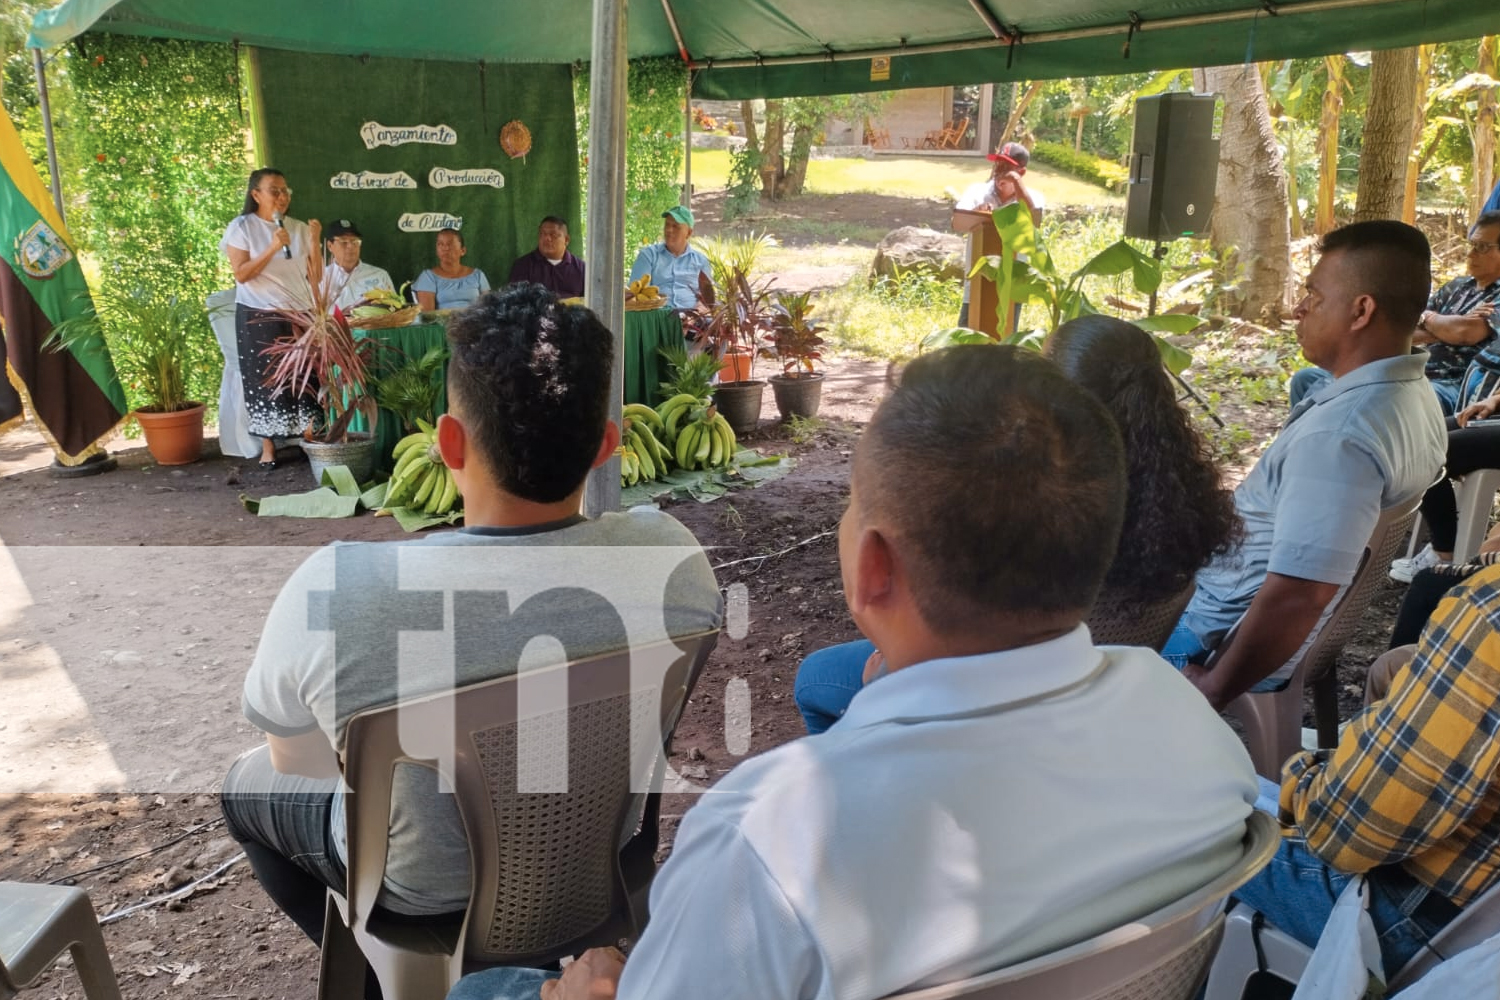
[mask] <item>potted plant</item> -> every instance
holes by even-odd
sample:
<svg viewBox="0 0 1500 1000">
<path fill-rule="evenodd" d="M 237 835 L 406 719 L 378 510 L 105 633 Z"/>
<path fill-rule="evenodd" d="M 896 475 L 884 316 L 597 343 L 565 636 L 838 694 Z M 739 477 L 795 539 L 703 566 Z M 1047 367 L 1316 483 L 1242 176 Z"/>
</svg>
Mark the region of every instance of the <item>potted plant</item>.
<svg viewBox="0 0 1500 1000">
<path fill-rule="evenodd" d="M 187 399 L 184 375 L 185 365 L 195 352 L 195 341 L 212 341 L 204 305 L 157 289 L 135 288 L 128 290 L 108 284 L 95 295 L 89 310 L 56 324 L 48 338 L 49 346 L 71 347 L 102 335 L 109 348 L 120 380 L 134 398 L 144 401 L 131 412 L 142 428 L 150 455 L 161 465 L 186 465 L 199 459 L 203 442 L 205 403 Z"/>
<path fill-rule="evenodd" d="M 699 277 L 699 305 L 693 309 L 679 310 L 688 339 L 706 341 L 706 349 L 722 361 L 732 360 L 733 366 L 722 367 L 712 397 L 736 434 L 742 436 L 754 431 L 758 423 L 765 381 L 753 379 L 753 361 L 760 337 L 770 326 L 771 319 L 769 281 L 753 283 L 741 267 L 731 266 L 720 284 L 701 273 Z"/>
<path fill-rule="evenodd" d="M 276 338 L 263 352 L 272 360 L 264 383 L 277 394 L 284 392 L 312 397 L 322 414 L 304 430 L 302 444 L 317 482 L 324 468 L 344 464 L 359 482 L 372 478 L 378 457 L 378 443 L 373 431 L 377 416 L 373 364 L 381 343 L 372 337 L 356 338 L 343 311 L 330 309 L 330 293 L 318 283 L 307 286 L 302 297 L 311 303 L 310 308 L 273 311 L 292 327 L 292 333 Z M 355 415 L 362 415 L 367 432 L 350 432 L 350 425 Z"/>
<path fill-rule="evenodd" d="M 819 408 L 824 374 L 815 369 L 814 362 L 821 359 L 822 334 L 827 329 L 811 320 L 810 315 L 815 308 L 811 292 L 794 293 L 783 291 L 778 294 L 773 305 L 767 346 L 760 348 L 761 356 L 782 363 L 782 374 L 770 376 L 770 381 L 778 408 L 784 421 L 793 416 L 808 418 L 815 416 Z"/>
</svg>

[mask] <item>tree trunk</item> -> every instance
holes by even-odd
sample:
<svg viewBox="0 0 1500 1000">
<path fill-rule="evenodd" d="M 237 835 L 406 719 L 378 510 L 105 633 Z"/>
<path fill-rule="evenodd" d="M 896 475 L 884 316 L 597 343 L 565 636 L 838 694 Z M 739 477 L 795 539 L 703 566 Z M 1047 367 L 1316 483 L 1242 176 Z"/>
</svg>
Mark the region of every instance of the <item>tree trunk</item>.
<svg viewBox="0 0 1500 1000">
<path fill-rule="evenodd" d="M 803 193 L 812 144 L 815 134 L 815 127 L 811 124 L 798 122 L 794 127 L 791 147 L 778 188 L 778 198 L 798 196 Z"/>
<path fill-rule="evenodd" d="M 765 104 L 765 117 L 763 139 L 761 147 L 762 158 L 759 170 L 762 180 L 762 191 L 765 198 L 774 201 L 780 198 L 779 187 L 785 172 L 784 161 L 785 115 L 781 100 L 767 100 Z"/>
<path fill-rule="evenodd" d="M 1495 185 L 1495 134 L 1497 114 L 1496 91 L 1494 87 L 1486 87 L 1475 91 L 1478 107 L 1475 121 L 1473 147 L 1474 157 L 1470 212 L 1470 219 L 1475 218 Z M 1497 74 L 1497 36 L 1486 36 L 1480 40 L 1476 72 L 1494 79 Z"/>
<path fill-rule="evenodd" d="M 1341 55 L 1326 56 L 1327 81 L 1322 99 L 1322 112 L 1319 129 L 1318 146 L 1320 153 L 1318 201 L 1313 231 L 1320 236 L 1334 228 L 1338 155 L 1338 128 L 1343 98 L 1345 57 Z"/>
<path fill-rule="evenodd" d="M 1412 124 L 1415 97 L 1418 88 L 1417 53 L 1413 48 L 1374 51 L 1372 59 L 1369 96 L 1361 144 L 1354 222 L 1397 218 L 1403 202 L 1406 168 L 1412 149 Z"/>
<path fill-rule="evenodd" d="M 1077 120 L 1077 125 L 1075 135 L 1075 143 L 1074 148 L 1075 152 L 1081 152 L 1081 146 L 1087 113 L 1081 113 L 1076 116 Z"/>
<path fill-rule="evenodd" d="M 1412 104 L 1411 138 L 1405 171 L 1401 219 L 1408 224 L 1415 224 L 1416 220 L 1418 180 L 1425 161 L 1421 155 L 1422 139 L 1426 117 L 1429 83 L 1436 45 L 1422 45 L 1417 49 L 1417 79 Z"/>
<path fill-rule="evenodd" d="M 1037 97 L 1044 85 L 1044 81 L 1034 81 L 1028 88 L 1018 102 L 1014 102 L 1010 113 L 999 136 L 995 139 L 996 147 L 1010 140 L 1014 131 L 1018 128 L 1023 117 L 1030 104 Z"/>
<path fill-rule="evenodd" d="M 759 140 L 754 109 L 754 102 L 750 100 L 742 100 L 740 103 L 741 113 L 745 130 L 745 137 L 748 149 L 754 152 L 759 152 Z"/>
<path fill-rule="evenodd" d="M 1203 69 L 1204 91 L 1222 93 L 1225 98 L 1215 210 L 1211 230 L 1211 241 L 1232 275 L 1237 268 L 1244 269 L 1235 304 L 1242 316 L 1263 323 L 1275 323 L 1284 312 L 1289 276 L 1289 215 L 1287 179 L 1280 148 L 1273 131 L 1264 85 L 1254 66 L 1243 65 Z"/>
</svg>

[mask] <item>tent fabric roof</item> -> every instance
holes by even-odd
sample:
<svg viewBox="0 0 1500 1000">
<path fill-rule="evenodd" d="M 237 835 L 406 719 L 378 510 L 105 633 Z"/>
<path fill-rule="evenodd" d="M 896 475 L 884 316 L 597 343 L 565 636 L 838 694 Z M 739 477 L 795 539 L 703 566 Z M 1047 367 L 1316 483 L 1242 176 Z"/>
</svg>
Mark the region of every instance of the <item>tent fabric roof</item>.
<svg viewBox="0 0 1500 1000">
<path fill-rule="evenodd" d="M 966 0 L 638 0 L 630 9 L 627 44 L 630 57 L 679 55 L 695 66 L 694 95 L 713 98 L 773 97 L 1132 72 L 1256 61 L 1477 37 L 1500 29 L 1492 0 Z M 298 51 L 463 61 L 584 62 L 591 56 L 592 2 L 581 0 L 435 0 L 417 8 L 402 0 L 257 0 L 252 4 L 197 0 L 68 0 L 36 16 L 29 46 L 58 46 L 88 30 L 226 42 Z M 888 73 L 875 57 L 890 57 Z"/>
</svg>

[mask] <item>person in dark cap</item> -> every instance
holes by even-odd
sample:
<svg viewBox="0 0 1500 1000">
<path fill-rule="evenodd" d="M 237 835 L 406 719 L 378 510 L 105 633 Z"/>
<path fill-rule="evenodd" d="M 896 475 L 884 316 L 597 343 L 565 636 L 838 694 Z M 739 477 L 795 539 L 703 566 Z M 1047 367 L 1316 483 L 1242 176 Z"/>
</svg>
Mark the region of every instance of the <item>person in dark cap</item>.
<svg viewBox="0 0 1500 1000">
<path fill-rule="evenodd" d="M 693 308 L 698 302 L 699 273 L 711 276 L 711 264 L 702 252 L 689 246 L 694 224 L 693 214 L 686 206 L 677 205 L 663 213 L 663 241 L 642 248 L 636 258 L 629 278 L 633 282 L 647 273 L 674 309 Z"/>
<path fill-rule="evenodd" d="M 537 249 L 518 258 L 511 267 L 507 284 L 529 282 L 542 285 L 562 299 L 584 296 L 585 283 L 585 264 L 567 250 L 570 242 L 567 222 L 560 217 L 548 215 L 539 225 Z"/>
<path fill-rule="evenodd" d="M 1045 203 L 1040 192 L 1029 189 L 1023 182 L 1029 160 L 1029 151 L 1018 142 L 1006 142 L 987 157 L 994 165 L 990 178 L 967 188 L 955 204 L 952 222 L 954 232 L 967 236 L 966 275 L 975 263 L 975 242 L 971 235 L 981 225 L 989 224 L 988 219 L 974 213 L 991 213 L 996 209 L 1017 201 L 1024 202 L 1031 211 L 1034 224 L 1040 225 Z M 969 326 L 969 283 L 965 280 L 963 299 L 958 326 Z"/>
<path fill-rule="evenodd" d="M 324 272 L 324 289 L 336 307 L 346 310 L 357 305 L 369 291 L 379 288 L 395 291 L 395 285 L 385 270 L 361 261 L 362 236 L 356 225 L 350 219 L 336 219 L 325 231 L 325 245 L 331 259 Z"/>
</svg>

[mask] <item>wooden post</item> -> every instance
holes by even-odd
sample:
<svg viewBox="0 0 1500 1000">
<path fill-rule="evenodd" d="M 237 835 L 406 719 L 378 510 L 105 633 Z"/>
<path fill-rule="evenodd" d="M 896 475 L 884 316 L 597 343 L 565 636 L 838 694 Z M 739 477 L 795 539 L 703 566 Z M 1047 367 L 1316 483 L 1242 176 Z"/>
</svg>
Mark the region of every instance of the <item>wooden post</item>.
<svg viewBox="0 0 1500 1000">
<path fill-rule="evenodd" d="M 625 262 L 624 257 L 624 189 L 627 111 L 626 88 L 628 64 L 626 50 L 627 0 L 594 0 L 592 55 L 590 79 L 590 127 L 587 208 L 587 251 L 588 257 L 586 302 L 614 334 L 614 362 L 611 377 L 609 417 L 618 424 L 621 419 L 623 386 Z M 621 492 L 619 457 L 615 457 L 591 473 L 585 490 L 584 514 L 592 518 L 619 508 Z"/>
</svg>

